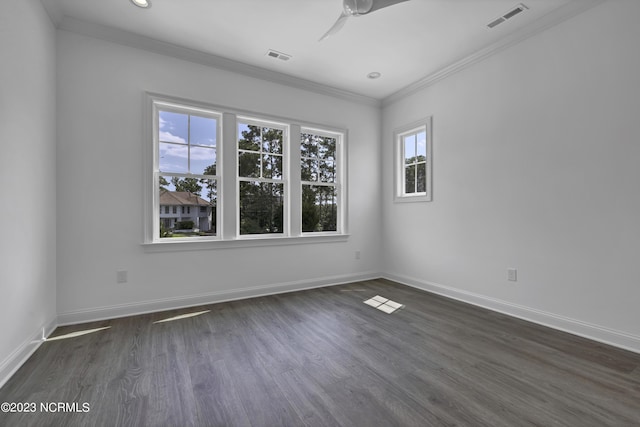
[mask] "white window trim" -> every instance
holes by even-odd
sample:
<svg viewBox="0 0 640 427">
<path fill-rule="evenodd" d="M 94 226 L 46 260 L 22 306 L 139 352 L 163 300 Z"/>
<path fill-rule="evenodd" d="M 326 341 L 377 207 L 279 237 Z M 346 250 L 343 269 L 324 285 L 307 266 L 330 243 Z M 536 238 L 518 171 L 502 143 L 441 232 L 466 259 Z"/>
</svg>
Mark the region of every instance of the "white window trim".
<svg viewBox="0 0 640 427">
<path fill-rule="evenodd" d="M 394 202 L 402 203 L 407 202 L 425 202 L 432 201 L 432 161 L 433 157 L 432 136 L 432 117 L 427 117 L 396 129 L 393 134 L 394 166 Z M 426 191 L 423 193 L 404 193 L 404 163 L 403 140 L 404 136 L 418 132 L 423 129 L 426 134 Z"/>
<path fill-rule="evenodd" d="M 290 133 L 290 124 L 266 120 L 260 118 L 245 116 L 236 116 L 235 139 L 237 145 L 238 138 L 238 125 L 239 123 L 282 130 L 283 134 L 282 161 L 283 167 L 281 179 L 274 179 L 253 177 L 240 177 L 238 167 L 236 167 L 236 235 L 238 239 L 246 239 L 250 240 L 261 239 L 270 239 L 287 237 L 291 236 L 290 211 L 290 202 L 291 198 L 290 189 L 290 148 L 291 144 Z M 240 234 L 240 195 L 239 186 L 241 181 L 250 182 L 255 181 L 260 182 L 282 184 L 285 196 L 283 210 L 283 233 L 254 234 Z M 236 144 L 236 151 L 235 155 L 238 156 L 239 150 Z M 262 155 L 262 148 L 260 152 Z"/>
<path fill-rule="evenodd" d="M 142 246 L 146 252 L 165 252 L 263 246 L 273 246 L 348 241 L 348 227 L 347 180 L 346 170 L 347 158 L 346 142 L 348 133 L 346 129 L 214 105 L 152 93 L 144 93 L 143 174 L 144 193 Z M 218 185 L 216 236 L 207 237 L 160 239 L 153 230 L 159 230 L 159 191 L 156 187 L 156 161 L 160 145 L 156 139 L 158 124 L 156 105 L 174 105 L 184 111 L 183 105 L 198 114 L 205 112 L 217 114 L 218 123 L 216 149 L 217 162 L 216 177 Z M 286 223 L 284 234 L 272 234 L 240 235 L 238 223 L 239 189 L 237 155 L 237 123 L 244 120 L 269 125 L 286 126 L 289 140 L 283 147 L 283 178 L 287 200 L 284 215 Z M 339 198 L 338 231 L 331 232 L 301 233 L 301 184 L 300 175 L 294 168 L 300 164 L 300 129 L 339 137 L 336 156 Z"/>
<path fill-rule="evenodd" d="M 158 236 L 160 228 L 159 201 L 160 196 L 159 188 L 156 184 L 160 175 L 167 174 L 176 176 L 202 178 L 204 175 L 167 172 L 160 171 L 157 163 L 159 156 L 158 110 L 182 113 L 192 113 L 206 117 L 215 118 L 217 123 L 216 136 L 220 137 L 222 129 L 222 115 L 217 108 L 209 108 L 208 106 L 182 102 L 174 99 L 164 97 L 150 96 L 149 99 L 152 128 L 150 128 L 152 145 L 152 158 L 150 159 L 152 171 L 152 188 L 146 187 L 147 191 L 152 193 L 152 197 L 150 209 L 153 216 L 150 222 L 147 216 L 144 220 L 152 223 L 145 226 L 145 243 L 159 243 L 164 241 Z M 202 241 L 214 241 L 222 239 L 219 227 L 221 219 L 222 201 L 219 193 L 216 202 L 216 235 L 212 236 L 193 238 L 171 238 L 177 242 L 195 240 Z M 217 160 L 215 177 L 217 185 L 220 186 L 222 175 L 220 164 Z M 216 160 L 222 156 L 222 145 L 216 140 Z"/>
<path fill-rule="evenodd" d="M 336 231 L 318 232 L 302 232 L 302 236 L 332 235 L 330 234 L 340 235 L 346 233 L 346 173 L 346 152 L 343 141 L 346 137 L 346 132 L 333 132 L 326 129 L 321 129 L 305 126 L 300 129 L 300 133 L 308 133 L 330 138 L 336 138 L 335 168 L 336 178 L 336 183 L 308 182 L 299 182 L 300 193 L 303 185 L 330 186 L 335 187 L 337 192 L 338 214 L 337 218 Z M 301 144 L 300 137 L 298 134 L 296 149 L 298 153 L 298 162 L 295 164 L 300 164 L 300 158 Z"/>
</svg>

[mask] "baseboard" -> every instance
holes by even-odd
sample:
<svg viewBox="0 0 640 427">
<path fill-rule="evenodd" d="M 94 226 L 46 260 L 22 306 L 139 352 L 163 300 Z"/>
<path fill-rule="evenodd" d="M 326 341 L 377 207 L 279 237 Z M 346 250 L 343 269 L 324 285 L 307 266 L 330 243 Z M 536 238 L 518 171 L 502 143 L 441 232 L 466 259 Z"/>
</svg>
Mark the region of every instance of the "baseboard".
<svg viewBox="0 0 640 427">
<path fill-rule="evenodd" d="M 55 318 L 43 325 L 24 342 L 19 346 L 4 360 L 0 364 L 0 389 L 11 377 L 28 359 L 40 346 L 44 341 L 44 339 L 54 331 L 57 326 L 57 319 Z"/>
<path fill-rule="evenodd" d="M 58 314 L 58 325 L 69 325 L 143 314 L 155 312 L 203 305 L 284 293 L 336 285 L 371 279 L 380 278 L 382 273 L 373 271 L 354 274 L 332 276 L 321 278 L 289 282 L 263 286 L 246 287 L 238 289 L 219 291 L 195 295 L 185 296 L 109 306 L 100 307 L 84 310 L 71 311 Z"/>
<path fill-rule="evenodd" d="M 640 337 L 634 335 L 578 320 L 532 308 L 511 303 L 501 300 L 431 282 L 392 273 L 384 273 L 383 277 L 389 280 L 442 296 L 468 303 L 555 329 L 634 352 L 640 354 Z"/>
</svg>

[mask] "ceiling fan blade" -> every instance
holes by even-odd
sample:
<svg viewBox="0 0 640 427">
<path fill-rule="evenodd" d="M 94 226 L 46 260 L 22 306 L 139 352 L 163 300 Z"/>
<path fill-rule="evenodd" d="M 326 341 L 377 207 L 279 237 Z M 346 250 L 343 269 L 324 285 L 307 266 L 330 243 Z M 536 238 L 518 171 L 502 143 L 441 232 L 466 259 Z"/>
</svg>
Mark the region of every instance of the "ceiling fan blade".
<svg viewBox="0 0 640 427">
<path fill-rule="evenodd" d="M 331 28 L 318 40 L 321 41 L 337 32 L 343 27 L 346 22 L 346 21 L 349 16 L 344 11 L 338 18 Z"/>
<path fill-rule="evenodd" d="M 368 12 L 365 13 L 371 13 L 377 10 L 397 4 L 402 2 L 409 1 L 407 0 L 373 0 L 373 3 L 371 9 L 370 8 Z"/>
</svg>

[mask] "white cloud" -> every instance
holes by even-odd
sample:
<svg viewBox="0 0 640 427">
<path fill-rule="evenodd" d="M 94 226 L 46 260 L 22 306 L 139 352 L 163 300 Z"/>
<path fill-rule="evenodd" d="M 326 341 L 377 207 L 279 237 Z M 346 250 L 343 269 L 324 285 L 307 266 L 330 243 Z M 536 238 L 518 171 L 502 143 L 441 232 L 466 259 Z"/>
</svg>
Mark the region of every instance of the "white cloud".
<svg viewBox="0 0 640 427">
<path fill-rule="evenodd" d="M 210 160 L 214 158 L 215 156 L 215 151 L 211 149 L 196 147 L 191 147 L 191 159 L 194 160 Z"/>
<path fill-rule="evenodd" d="M 165 142 L 172 142 L 177 143 L 186 144 L 186 140 L 184 138 L 174 135 L 169 132 L 164 131 L 160 131 L 159 133 L 159 137 L 160 141 Z"/>
<path fill-rule="evenodd" d="M 188 147 L 185 145 L 181 145 L 161 144 L 160 149 L 160 157 L 171 157 L 188 158 Z"/>
</svg>

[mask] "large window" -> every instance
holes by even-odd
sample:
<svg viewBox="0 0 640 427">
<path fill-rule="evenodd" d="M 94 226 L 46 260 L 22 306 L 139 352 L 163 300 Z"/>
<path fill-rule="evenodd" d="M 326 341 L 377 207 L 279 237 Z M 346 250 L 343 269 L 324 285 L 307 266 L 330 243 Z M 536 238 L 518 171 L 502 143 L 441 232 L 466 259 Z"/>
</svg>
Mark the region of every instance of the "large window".
<svg viewBox="0 0 640 427">
<path fill-rule="evenodd" d="M 284 233 L 285 226 L 284 219 L 285 198 L 284 179 L 284 147 L 286 131 L 284 127 L 247 120 L 240 120 L 238 124 L 238 165 L 239 195 L 239 235 L 256 234 Z"/>
<path fill-rule="evenodd" d="M 335 128 L 306 124 L 259 114 L 239 113 L 227 108 L 216 107 L 153 95 L 148 95 L 152 121 L 151 132 L 153 145 L 149 147 L 148 170 L 149 182 L 147 187 L 145 243 L 158 243 L 206 241 L 233 242 L 261 240 L 275 242 L 279 238 L 297 238 L 338 235 L 346 236 L 345 143 L 346 132 Z"/>
<path fill-rule="evenodd" d="M 217 210 L 217 191 L 219 178 L 217 174 L 217 143 L 220 125 L 220 115 L 212 111 L 165 103 L 156 103 L 154 110 L 155 121 L 154 136 L 156 143 L 156 154 L 154 180 L 157 192 L 157 223 L 156 232 L 159 239 L 206 237 L 216 236 Z M 192 205 L 197 213 L 192 215 Z M 169 205 L 173 208 L 169 214 Z"/>
<path fill-rule="evenodd" d="M 395 201 L 428 201 L 432 200 L 431 166 L 432 162 L 431 123 L 431 119 L 425 119 L 419 122 L 404 127 L 395 132 L 395 159 L 396 169 L 395 178 L 396 182 Z"/>
<path fill-rule="evenodd" d="M 307 130 L 303 129 L 301 133 L 300 147 L 301 153 L 302 216 L 302 232 L 321 232 L 338 230 L 338 192 L 336 166 L 337 156 L 337 136 L 319 133 L 318 131 Z"/>
</svg>

